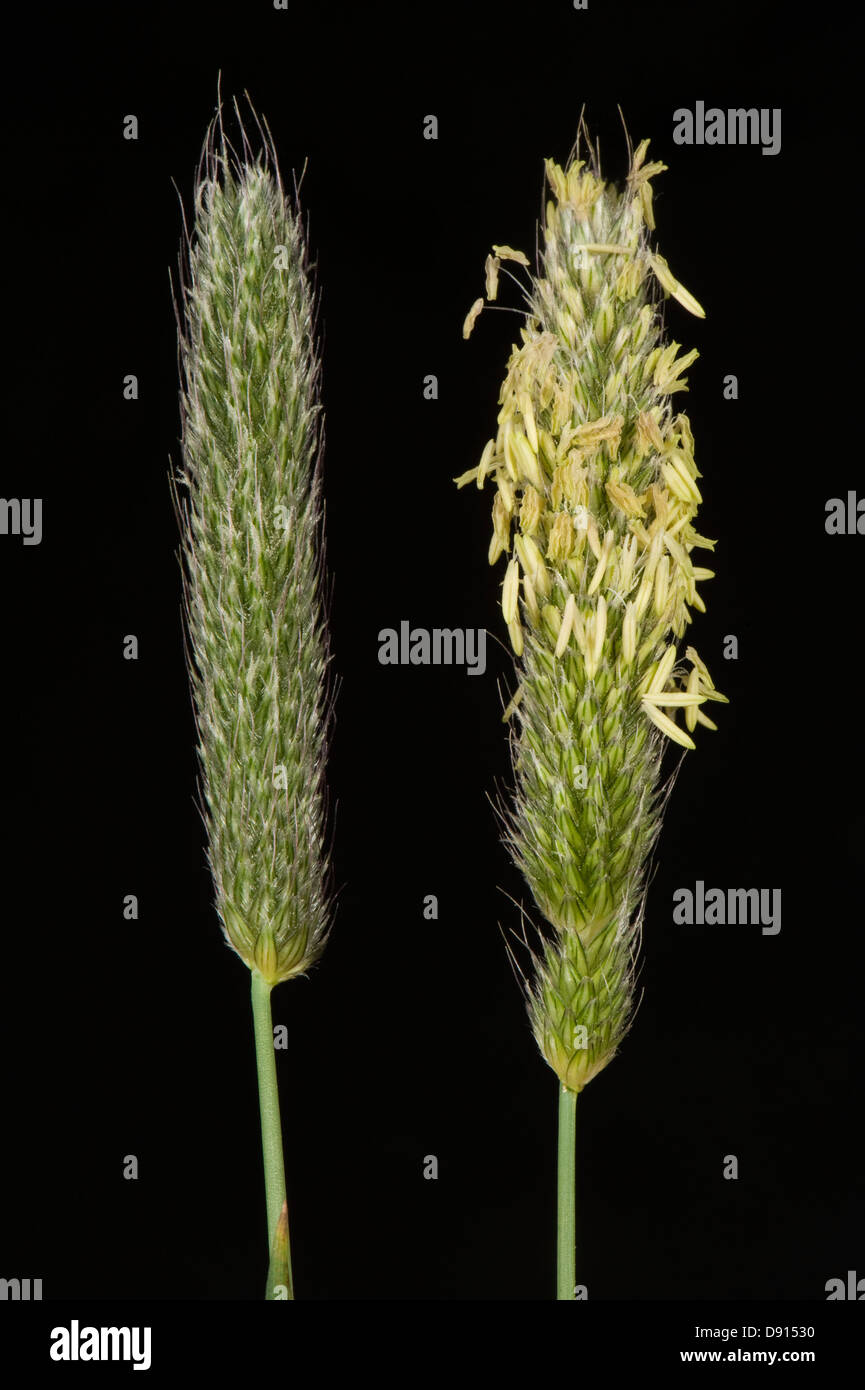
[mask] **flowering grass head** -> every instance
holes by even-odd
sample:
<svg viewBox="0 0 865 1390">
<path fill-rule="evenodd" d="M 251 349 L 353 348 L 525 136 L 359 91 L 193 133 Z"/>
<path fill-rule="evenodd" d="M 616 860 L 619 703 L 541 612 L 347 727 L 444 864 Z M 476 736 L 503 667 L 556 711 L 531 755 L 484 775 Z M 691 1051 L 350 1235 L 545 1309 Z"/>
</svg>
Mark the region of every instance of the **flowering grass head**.
<svg viewBox="0 0 865 1390">
<path fill-rule="evenodd" d="M 611 1061 L 630 1023 L 648 858 L 658 834 L 665 801 L 661 757 L 668 742 L 693 750 L 696 727 L 716 728 L 704 707 L 723 700 L 693 645 L 681 647 L 694 611 L 705 611 L 700 586 L 714 574 L 697 557 L 715 546 L 695 528 L 701 497 L 691 424 L 677 402 L 697 353 L 665 338 L 661 301 L 668 295 L 698 318 L 704 311 L 650 243 L 655 224 L 651 182 L 667 166 L 646 162 L 648 140 L 633 152 L 626 184 L 620 189 L 602 179 L 596 164 L 575 157 L 566 167 L 546 161 L 549 188 L 539 269 L 527 288 L 528 311 L 500 393 L 497 426 L 477 465 L 455 481 L 494 488 L 489 563 L 506 560 L 500 604 L 518 666 L 519 684 L 510 707 L 515 790 L 506 812 L 506 841 L 551 929 L 543 935 L 528 996 L 533 1029 L 543 1055 L 566 1087 L 578 1092 Z M 529 267 L 528 257 L 508 246 L 494 246 L 486 264 L 486 298 L 495 301 L 503 262 Z M 478 299 L 463 326 L 467 337 L 485 305 Z"/>
<path fill-rule="evenodd" d="M 182 514 L 187 620 L 209 856 L 218 910 L 227 942 L 270 986 L 307 970 L 323 950 L 330 914 L 323 772 L 330 708 L 326 675 L 329 657 L 322 593 L 323 576 L 320 481 L 321 415 L 314 298 L 300 213 L 282 186 L 272 141 L 262 128 L 260 148 L 255 154 L 241 125 L 243 156 L 235 154 L 224 135 L 220 115 L 209 132 L 195 195 L 195 217 L 183 273 L 181 338 L 184 487 Z"/>
</svg>

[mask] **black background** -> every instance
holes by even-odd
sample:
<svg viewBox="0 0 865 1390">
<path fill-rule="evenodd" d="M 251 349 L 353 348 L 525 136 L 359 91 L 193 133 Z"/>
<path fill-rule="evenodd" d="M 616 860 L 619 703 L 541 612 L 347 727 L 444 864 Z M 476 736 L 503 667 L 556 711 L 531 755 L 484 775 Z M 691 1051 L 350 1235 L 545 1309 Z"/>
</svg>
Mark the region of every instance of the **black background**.
<svg viewBox="0 0 865 1390">
<path fill-rule="evenodd" d="M 623 125 L 670 168 L 655 181 L 658 248 L 708 312 L 704 323 L 669 305 L 669 333 L 700 352 L 687 397 L 705 498 L 699 529 L 720 541 L 692 637 L 731 702 L 683 765 L 662 832 L 644 932 L 642 1006 L 619 1058 L 580 1098 L 578 1124 L 580 1274 L 592 1300 L 825 1300 L 825 1281 L 865 1265 L 861 1184 L 861 537 L 825 535 L 825 500 L 865 487 L 849 312 L 860 296 L 862 248 L 853 206 L 858 173 L 843 71 L 849 41 L 828 5 L 795 16 L 782 5 L 529 6 L 293 6 L 286 14 L 258 4 L 39 9 L 7 50 L 3 74 L 5 383 L 3 496 L 44 498 L 43 544 L 0 537 L 3 628 L 2 1276 L 42 1277 L 45 1299 L 260 1299 L 267 1264 L 248 973 L 222 942 L 204 861 L 168 467 L 179 464 L 176 347 L 170 281 L 189 195 L 220 72 L 224 99 L 247 92 L 271 126 L 284 175 L 307 164 L 301 191 L 322 298 L 328 559 L 333 576 L 332 635 L 339 694 L 330 769 L 339 904 L 330 946 L 311 977 L 276 990 L 273 1012 L 290 1037 L 279 1061 L 297 1292 L 300 1299 L 549 1300 L 553 1290 L 556 1082 L 536 1051 L 501 937 L 529 897 L 501 846 L 487 797 L 509 772 L 498 690 L 511 671 L 496 603 L 502 568 L 487 568 L 489 495 L 452 487 L 494 430 L 497 391 L 519 319 L 485 312 L 467 344 L 459 332 L 494 240 L 533 251 L 545 156 L 566 160 L 583 106 L 609 178 L 626 171 Z M 406 618 L 418 627 L 490 627 L 487 672 L 378 665 L 378 632 Z M 783 889 L 782 931 L 672 925 L 672 892 L 695 883 Z M 782 151 L 673 145 L 672 112 L 695 104 L 783 108 Z M 139 921 L 123 921 L 122 898 L 139 895 Z M 140 400 L 122 400 L 122 378 L 138 375 Z M 140 660 L 123 661 L 123 636 L 138 635 Z M 738 375 L 739 401 L 722 400 L 725 374 Z M 439 1180 L 422 1179 L 424 1155 L 439 1157 Z M 123 1181 L 125 1154 L 138 1155 L 139 1180 Z M 723 661 L 724 635 L 738 636 L 739 660 Z M 424 895 L 438 895 L 439 920 L 423 920 Z M 139 118 L 138 142 L 121 138 L 127 113 Z M 422 399 L 425 374 L 437 374 L 439 400 Z M 739 1181 L 721 1177 L 728 1153 L 739 1156 Z M 421 136 L 427 113 L 440 121 L 436 143 Z"/>
</svg>

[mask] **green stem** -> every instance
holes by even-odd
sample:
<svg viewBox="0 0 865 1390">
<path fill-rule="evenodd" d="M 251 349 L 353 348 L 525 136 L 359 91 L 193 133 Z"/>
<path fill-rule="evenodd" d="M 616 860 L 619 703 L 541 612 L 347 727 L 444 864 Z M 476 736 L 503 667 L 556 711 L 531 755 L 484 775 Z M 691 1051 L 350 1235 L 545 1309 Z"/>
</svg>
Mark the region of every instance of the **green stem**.
<svg viewBox="0 0 865 1390">
<path fill-rule="evenodd" d="M 558 1163 L 557 1292 L 557 1301 L 575 1300 L 576 1266 L 576 1202 L 575 1198 L 576 1122 L 577 1093 L 560 1084 L 559 1093 Z"/>
<path fill-rule="evenodd" d="M 286 1201 L 286 1187 L 270 996 L 272 987 L 256 969 L 251 974 L 251 991 L 255 1038 L 266 1197 L 269 1254 L 273 1252 L 279 1219 Z M 285 1257 L 284 1266 L 289 1298 L 293 1298 L 290 1249 L 286 1227 L 284 1245 Z M 267 1297 L 273 1299 L 274 1292 L 269 1286 Z"/>
</svg>

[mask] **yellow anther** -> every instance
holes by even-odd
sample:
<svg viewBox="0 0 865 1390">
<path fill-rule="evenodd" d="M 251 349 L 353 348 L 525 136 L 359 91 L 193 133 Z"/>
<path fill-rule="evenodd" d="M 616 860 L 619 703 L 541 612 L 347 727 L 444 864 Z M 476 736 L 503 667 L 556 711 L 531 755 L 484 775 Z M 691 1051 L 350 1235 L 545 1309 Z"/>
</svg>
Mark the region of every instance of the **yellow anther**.
<svg viewBox="0 0 865 1390">
<path fill-rule="evenodd" d="M 537 455 L 533 451 L 525 434 L 517 426 L 506 427 L 505 438 L 505 459 L 516 482 L 525 477 L 542 492 L 546 489 Z"/>
<path fill-rule="evenodd" d="M 540 621 L 540 615 L 534 583 L 528 573 L 524 573 L 522 578 L 524 604 L 532 622 L 536 624 Z"/>
<path fill-rule="evenodd" d="M 675 690 L 656 693 L 645 693 L 642 697 L 643 701 L 657 707 L 692 707 L 703 703 L 707 697 L 696 692 L 695 693 L 685 690 Z"/>
<path fill-rule="evenodd" d="M 497 245 L 493 244 L 492 250 L 495 256 L 501 261 L 512 261 L 520 264 L 528 268 L 530 264 L 526 254 L 507 245 Z"/>
<path fill-rule="evenodd" d="M 539 454 L 539 442 L 531 396 L 528 391 L 521 391 L 518 395 L 518 405 L 524 421 L 527 439 L 534 454 Z"/>
<path fill-rule="evenodd" d="M 654 596 L 654 610 L 658 617 L 663 617 L 666 608 L 669 591 L 669 563 L 666 554 L 659 559 L 655 575 Z"/>
<path fill-rule="evenodd" d="M 624 597 L 628 595 L 633 583 L 633 576 L 637 553 L 638 544 L 635 536 L 630 535 L 624 543 L 621 550 L 618 574 L 616 578 L 616 587 Z"/>
<path fill-rule="evenodd" d="M 684 380 L 680 379 L 682 373 L 699 357 L 698 349 L 693 349 L 682 357 L 674 361 L 675 353 L 679 348 L 679 343 L 672 343 L 662 353 L 655 368 L 653 378 L 655 386 L 661 391 L 670 394 L 677 390 L 686 389 Z"/>
<path fill-rule="evenodd" d="M 477 470 L 477 485 L 479 489 L 482 488 L 484 480 L 488 472 L 491 471 L 492 464 L 495 454 L 495 441 L 491 439 L 487 443 L 484 448 Z"/>
<path fill-rule="evenodd" d="M 693 479 L 679 458 L 673 457 L 665 460 L 661 463 L 661 472 L 668 487 L 675 496 L 684 501 L 699 504 L 702 500 L 702 496 Z"/>
<path fill-rule="evenodd" d="M 519 580 L 519 567 L 516 558 L 512 558 L 508 565 L 502 587 L 502 598 L 501 603 L 503 615 L 507 624 L 510 625 L 517 616 Z"/>
<path fill-rule="evenodd" d="M 622 629 L 622 654 L 625 665 L 632 665 L 636 651 L 636 617 L 633 603 L 626 603 Z"/>
<path fill-rule="evenodd" d="M 666 290 L 693 315 L 701 318 L 705 318 L 705 311 L 692 294 L 683 287 L 670 270 L 664 257 L 647 252 L 651 269 L 662 286 Z"/>
<path fill-rule="evenodd" d="M 588 678 L 593 679 L 600 664 L 606 634 L 607 618 L 607 607 L 605 598 L 602 594 L 598 600 L 597 610 L 591 620 L 591 632 L 587 627 L 587 639 L 589 648 L 586 658 L 586 673 Z"/>
<path fill-rule="evenodd" d="M 665 650 L 646 688 L 645 693 L 652 694 L 662 691 L 674 667 L 677 654 L 675 644 L 669 644 Z"/>
<path fill-rule="evenodd" d="M 629 517 L 645 517 L 645 510 L 630 484 L 620 480 L 611 480 L 606 483 L 606 492 L 615 505 Z"/>
<path fill-rule="evenodd" d="M 520 526 L 524 534 L 532 536 L 537 528 L 544 510 L 544 500 L 542 496 L 532 485 L 528 485 L 524 490 L 520 511 Z"/>
<path fill-rule="evenodd" d="M 464 339 L 468 339 L 479 316 L 484 306 L 484 299 L 481 297 L 474 301 L 464 321 L 462 335 Z"/>
<path fill-rule="evenodd" d="M 605 536 L 600 555 L 590 584 L 587 591 L 588 595 L 595 593 L 599 588 L 604 575 L 615 538 L 613 530 L 608 530 Z"/>
<path fill-rule="evenodd" d="M 560 565 L 569 559 L 573 551 L 575 538 L 573 519 L 568 512 L 559 512 L 556 516 L 550 531 L 547 550 L 547 558 Z"/>
<path fill-rule="evenodd" d="M 694 749 L 695 745 L 688 735 L 671 719 L 660 710 L 643 700 L 642 708 L 655 725 L 673 741 L 689 749 Z"/>
<path fill-rule="evenodd" d="M 515 538 L 516 550 L 525 572 L 529 574 L 537 591 L 541 596 L 546 597 L 550 590 L 550 582 L 549 575 L 540 552 L 532 539 L 518 534 Z"/>
<path fill-rule="evenodd" d="M 700 674 L 697 666 L 692 666 L 687 683 L 687 691 L 692 694 L 697 694 L 699 690 L 700 678 Z M 698 710 L 697 703 L 685 710 L 685 720 L 688 731 L 693 732 L 696 726 Z"/>
<path fill-rule="evenodd" d="M 570 593 L 566 602 L 562 617 L 562 620 L 555 649 L 555 657 L 560 658 L 564 652 L 571 634 L 576 608 L 576 600 L 574 594 Z"/>
<path fill-rule="evenodd" d="M 567 200 L 568 192 L 567 180 L 563 168 L 550 159 L 545 159 L 545 165 L 548 181 L 559 203 L 563 203 Z"/>
</svg>

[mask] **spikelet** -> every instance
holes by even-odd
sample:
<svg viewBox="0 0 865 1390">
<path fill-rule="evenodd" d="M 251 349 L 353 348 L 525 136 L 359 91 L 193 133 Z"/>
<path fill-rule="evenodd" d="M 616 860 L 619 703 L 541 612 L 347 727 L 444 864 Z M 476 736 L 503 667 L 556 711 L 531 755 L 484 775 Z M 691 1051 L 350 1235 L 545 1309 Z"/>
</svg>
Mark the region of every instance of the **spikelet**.
<svg viewBox="0 0 865 1390">
<path fill-rule="evenodd" d="M 707 701 L 723 700 L 694 649 L 678 650 L 694 609 L 705 610 L 697 585 L 713 573 L 695 563 L 694 551 L 714 547 L 693 526 L 701 499 L 690 421 L 672 405 L 697 354 L 664 339 L 660 302 L 662 290 L 700 318 L 704 311 L 648 244 L 654 224 L 650 180 L 666 166 L 645 163 L 648 140 L 635 151 L 626 185 L 620 192 L 578 158 L 565 169 L 548 160 L 545 168 L 553 195 L 546 208 L 541 272 L 531 280 L 527 318 L 501 390 L 497 435 L 486 445 L 481 465 L 454 481 L 496 485 L 490 562 L 509 554 L 501 605 L 519 667 L 518 697 L 509 706 L 516 791 L 505 815 L 509 848 L 552 930 L 543 936 L 529 993 L 530 1017 L 540 1050 L 565 1087 L 578 1092 L 611 1061 L 631 1021 L 647 862 L 663 815 L 662 755 L 668 740 L 689 749 L 697 722 L 715 728 L 702 709 Z"/>
<path fill-rule="evenodd" d="M 329 923 L 328 856 L 323 768 L 330 709 L 326 678 L 329 656 L 322 597 L 323 576 L 320 485 L 321 423 L 314 300 L 301 218 L 282 188 L 271 137 L 259 127 L 262 145 L 255 157 L 242 126 L 242 158 L 228 145 L 218 116 L 209 132 L 196 187 L 194 223 L 182 272 L 183 473 L 187 494 L 181 506 L 186 610 L 205 817 L 217 909 L 228 943 L 270 986 L 307 970 L 322 951 Z"/>
</svg>

